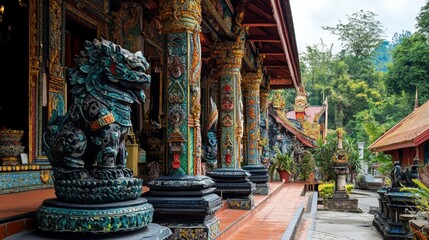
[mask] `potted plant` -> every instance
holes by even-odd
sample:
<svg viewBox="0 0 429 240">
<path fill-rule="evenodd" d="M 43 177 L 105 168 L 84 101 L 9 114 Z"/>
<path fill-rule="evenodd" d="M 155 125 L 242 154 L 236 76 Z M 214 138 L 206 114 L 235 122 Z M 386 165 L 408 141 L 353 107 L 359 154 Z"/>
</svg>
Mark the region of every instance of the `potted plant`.
<svg viewBox="0 0 429 240">
<path fill-rule="evenodd" d="M 270 166 L 269 170 L 271 177 L 271 181 L 272 179 L 276 169 L 277 170 L 279 174 L 281 179 L 288 183 L 289 179 L 289 176 L 294 174 L 296 169 L 296 165 L 294 160 L 290 153 L 282 153 L 278 147 L 275 147 L 276 155 L 273 159 L 273 163 Z"/>
<path fill-rule="evenodd" d="M 408 220 L 411 233 L 413 234 L 413 239 L 425 240 L 429 239 L 429 229 L 428 225 L 429 217 L 429 188 L 425 186 L 422 182 L 417 179 L 411 179 L 417 187 L 402 187 L 399 191 L 408 191 L 412 193 L 416 198 L 415 203 L 418 211 L 412 219 Z M 402 214 L 399 216 L 402 217 Z"/>
</svg>

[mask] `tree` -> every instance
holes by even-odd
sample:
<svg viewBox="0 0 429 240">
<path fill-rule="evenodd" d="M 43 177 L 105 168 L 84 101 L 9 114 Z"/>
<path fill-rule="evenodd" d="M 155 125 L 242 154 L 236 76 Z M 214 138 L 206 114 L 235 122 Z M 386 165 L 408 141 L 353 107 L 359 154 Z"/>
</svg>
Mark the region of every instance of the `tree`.
<svg viewBox="0 0 429 240">
<path fill-rule="evenodd" d="M 429 75 L 429 45 L 426 36 L 419 33 L 414 33 L 411 37 L 404 39 L 393 51 L 393 63 L 388 67 L 388 71 L 385 80 L 388 92 L 399 95 L 403 92 L 408 96 L 410 104 L 412 102 L 415 95 L 416 88 L 418 89 L 419 95 L 419 102 L 423 103 L 429 100 L 429 81 L 427 80 Z"/>
<path fill-rule="evenodd" d="M 338 36 L 338 39 L 342 42 L 342 46 L 346 52 L 346 53 L 351 55 L 360 59 L 368 59 L 371 55 L 373 51 L 383 40 L 383 36 L 384 32 L 383 27 L 380 21 L 376 20 L 376 14 L 372 12 L 361 10 L 347 17 L 349 22 L 345 23 L 340 22 L 335 27 L 323 26 L 322 28 L 329 31 L 334 34 Z"/>
<path fill-rule="evenodd" d="M 427 36 L 429 36 L 429 2 L 427 1 L 425 5 L 421 8 L 419 15 L 416 17 L 417 23 L 417 30 L 421 33 Z"/>
</svg>

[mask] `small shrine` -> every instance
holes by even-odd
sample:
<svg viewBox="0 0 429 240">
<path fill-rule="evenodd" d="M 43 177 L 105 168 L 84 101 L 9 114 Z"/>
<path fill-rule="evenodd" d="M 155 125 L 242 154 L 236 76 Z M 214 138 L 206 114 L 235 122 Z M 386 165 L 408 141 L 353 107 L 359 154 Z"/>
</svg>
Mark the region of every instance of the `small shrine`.
<svg viewBox="0 0 429 240">
<path fill-rule="evenodd" d="M 338 139 L 338 143 L 337 150 L 334 154 L 332 160 L 332 165 L 331 167 L 335 174 L 335 186 L 334 193 L 333 197 L 327 200 L 327 208 L 330 210 L 336 210 L 356 212 L 361 212 L 358 208 L 358 199 L 350 199 L 346 191 L 346 177 L 349 173 L 348 169 L 348 156 L 346 152 L 343 148 L 343 133 L 341 128 L 337 130 Z"/>
</svg>

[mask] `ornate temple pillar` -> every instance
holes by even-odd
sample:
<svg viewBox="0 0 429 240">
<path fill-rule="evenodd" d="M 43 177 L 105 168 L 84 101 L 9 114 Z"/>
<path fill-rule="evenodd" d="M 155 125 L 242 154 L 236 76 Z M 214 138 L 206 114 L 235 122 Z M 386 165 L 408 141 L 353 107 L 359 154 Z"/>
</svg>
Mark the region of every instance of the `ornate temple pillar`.
<svg viewBox="0 0 429 240">
<path fill-rule="evenodd" d="M 241 35 L 236 41 L 227 41 L 216 43 L 213 50 L 213 54 L 216 58 L 217 62 L 220 97 L 220 102 L 219 117 L 221 129 L 221 135 L 219 153 L 222 168 L 238 168 L 240 151 L 239 145 L 241 141 L 240 123 L 241 119 L 240 108 L 240 93 L 241 75 L 240 71 L 244 52 L 244 40 Z"/>
<path fill-rule="evenodd" d="M 242 122 L 243 117 L 241 113 L 242 109 L 241 92 L 241 75 L 240 71 L 244 49 L 244 34 L 239 34 L 236 41 L 226 41 L 216 43 L 212 52 L 213 55 L 216 59 L 217 69 L 217 73 L 219 84 L 219 97 L 220 107 L 219 112 L 220 130 L 219 159 L 221 167 L 208 172 L 207 175 L 213 178 L 216 183 L 216 192 L 225 199 L 227 199 L 227 208 L 237 208 L 251 210 L 254 206 L 254 198 L 253 194 L 256 185 L 249 180 L 250 174 L 249 172 L 240 168 L 241 148 L 240 148 L 243 131 Z"/>
<path fill-rule="evenodd" d="M 201 109 L 200 100 L 201 45 L 200 40 L 201 25 L 200 24 L 202 20 L 200 0 L 190 0 L 186 1 L 174 0 L 171 1 L 163 0 L 160 3 L 160 16 L 163 27 L 162 32 L 165 36 L 167 47 L 166 55 L 167 63 L 166 73 L 167 79 L 167 114 L 168 118 L 167 129 L 167 139 L 168 145 L 167 152 L 167 173 L 170 175 L 174 174 L 183 175 L 199 175 L 201 172 L 201 142 L 200 113 Z"/>
<path fill-rule="evenodd" d="M 244 74 L 242 82 L 242 87 L 244 95 L 245 113 L 245 117 L 246 119 L 245 123 L 246 135 L 247 138 L 245 142 L 245 165 L 256 165 L 260 164 L 259 155 L 259 149 L 258 149 L 260 133 L 260 98 L 259 94 L 260 84 L 262 80 L 262 70 L 257 72 L 249 72 Z"/>
<path fill-rule="evenodd" d="M 155 210 L 154 217 L 154 222 L 170 228 L 173 233 L 168 239 L 195 239 L 195 235 L 200 239 L 215 239 L 219 233 L 219 221 L 214 215 L 222 206 L 221 198 L 215 193 L 214 182 L 210 177 L 201 176 L 201 140 L 200 117 L 201 108 L 200 101 L 201 92 L 200 85 L 201 61 L 200 25 L 201 21 L 201 0 L 160 0 L 160 16 L 163 27 L 162 31 L 166 41 L 166 87 L 167 119 L 167 169 L 169 176 L 162 176 L 149 183 L 150 191 L 144 194 Z"/>
<path fill-rule="evenodd" d="M 245 166 L 242 167 L 251 174 L 250 179 L 252 182 L 256 184 L 256 190 L 255 194 L 268 194 L 269 190 L 269 183 L 268 185 L 269 176 L 267 168 L 261 164 L 259 151 L 260 129 L 260 86 L 263 77 L 262 68 L 262 64 L 259 64 L 258 72 L 249 72 L 243 75 L 242 86 L 244 95 L 245 115 L 246 120 L 245 122 L 246 136 L 247 138 L 245 142 Z"/>
</svg>

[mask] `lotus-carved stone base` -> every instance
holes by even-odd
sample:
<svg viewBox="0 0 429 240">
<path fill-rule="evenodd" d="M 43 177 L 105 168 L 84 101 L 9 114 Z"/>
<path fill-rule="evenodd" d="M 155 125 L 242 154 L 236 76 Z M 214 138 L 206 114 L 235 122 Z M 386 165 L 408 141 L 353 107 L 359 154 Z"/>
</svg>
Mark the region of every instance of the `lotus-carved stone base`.
<svg viewBox="0 0 429 240">
<path fill-rule="evenodd" d="M 38 228 L 43 231 L 56 232 L 85 233 L 109 233 L 129 231 L 134 231 L 142 229 L 152 222 L 153 214 L 154 210 L 151 204 L 147 203 L 147 199 L 142 198 L 118 203 L 96 204 L 83 204 L 67 203 L 53 199 L 45 200 L 42 205 L 38 210 L 36 216 L 38 224 Z"/>
<path fill-rule="evenodd" d="M 138 198 L 142 193 L 142 188 L 143 180 L 136 178 L 124 178 L 126 177 L 113 180 L 102 180 L 87 178 L 89 179 L 67 180 L 57 180 L 54 182 L 56 195 L 59 200 L 72 203 L 94 203 L 99 204 L 104 203 L 125 201 Z"/>
</svg>

